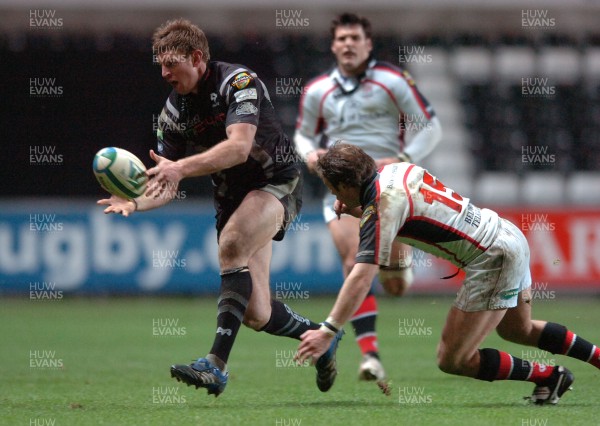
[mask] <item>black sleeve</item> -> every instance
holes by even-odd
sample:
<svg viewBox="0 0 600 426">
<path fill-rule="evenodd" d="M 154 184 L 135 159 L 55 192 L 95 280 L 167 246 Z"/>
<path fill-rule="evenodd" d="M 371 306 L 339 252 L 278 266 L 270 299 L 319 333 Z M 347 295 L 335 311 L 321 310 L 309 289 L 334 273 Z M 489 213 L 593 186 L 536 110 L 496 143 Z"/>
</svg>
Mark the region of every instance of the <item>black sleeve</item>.
<svg viewBox="0 0 600 426">
<path fill-rule="evenodd" d="M 173 161 L 177 160 L 184 157 L 186 152 L 186 141 L 181 131 L 185 129 L 185 123 L 180 123 L 168 110 L 167 106 L 165 106 L 162 111 L 158 120 L 156 133 L 157 139 L 157 153 L 161 156 Z"/>
<path fill-rule="evenodd" d="M 235 75 L 228 83 L 226 96 L 228 104 L 228 108 L 225 126 L 238 123 L 249 123 L 258 126 L 261 101 L 264 94 L 260 81 L 248 71 L 242 71 Z"/>
<path fill-rule="evenodd" d="M 377 231 L 379 219 L 378 211 L 376 203 L 373 202 L 364 209 L 360 222 L 360 240 L 357 254 L 355 259 L 356 263 L 362 263 L 377 264 Z"/>
</svg>

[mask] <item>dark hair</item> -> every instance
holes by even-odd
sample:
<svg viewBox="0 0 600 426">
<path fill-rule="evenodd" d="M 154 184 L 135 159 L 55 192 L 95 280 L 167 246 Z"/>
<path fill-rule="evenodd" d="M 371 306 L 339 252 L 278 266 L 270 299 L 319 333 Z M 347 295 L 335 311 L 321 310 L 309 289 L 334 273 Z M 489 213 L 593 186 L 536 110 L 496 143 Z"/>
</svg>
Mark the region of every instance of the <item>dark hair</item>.
<svg viewBox="0 0 600 426">
<path fill-rule="evenodd" d="M 360 148 L 342 141 L 337 141 L 324 155 L 320 157 L 317 163 L 317 172 L 321 178 L 326 178 L 337 190 L 342 183 L 349 187 L 355 187 L 359 188 L 372 177 L 376 170 L 375 161 Z"/>
<path fill-rule="evenodd" d="M 372 35 L 372 31 L 371 24 L 367 18 L 359 16 L 353 13 L 342 13 L 332 20 L 330 29 L 331 33 L 332 39 L 335 39 L 335 33 L 337 28 L 341 26 L 356 25 L 360 25 L 363 29 L 367 39 L 371 39 Z"/>
</svg>

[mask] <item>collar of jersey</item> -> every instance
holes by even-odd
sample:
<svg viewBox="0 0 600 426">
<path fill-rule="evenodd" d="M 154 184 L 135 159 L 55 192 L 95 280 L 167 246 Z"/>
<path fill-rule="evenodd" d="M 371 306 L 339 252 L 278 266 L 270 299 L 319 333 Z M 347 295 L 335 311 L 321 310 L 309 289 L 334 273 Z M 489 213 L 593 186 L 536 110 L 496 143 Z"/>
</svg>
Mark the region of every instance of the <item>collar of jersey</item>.
<svg viewBox="0 0 600 426">
<path fill-rule="evenodd" d="M 375 182 L 379 176 L 379 172 L 374 172 L 372 176 L 361 185 L 360 190 L 360 203 L 363 208 L 372 201 L 373 201 L 374 197 L 375 186 Z"/>
<path fill-rule="evenodd" d="M 368 63 L 367 68 L 363 73 L 356 77 L 344 77 L 339 70 L 338 66 L 331 72 L 331 77 L 339 88 L 343 95 L 350 95 L 355 92 L 359 88 L 361 83 L 367 76 L 369 72 L 375 65 L 377 61 L 374 59 L 370 59 Z M 353 86 L 349 88 L 347 82 L 349 82 L 353 81 Z"/>
</svg>

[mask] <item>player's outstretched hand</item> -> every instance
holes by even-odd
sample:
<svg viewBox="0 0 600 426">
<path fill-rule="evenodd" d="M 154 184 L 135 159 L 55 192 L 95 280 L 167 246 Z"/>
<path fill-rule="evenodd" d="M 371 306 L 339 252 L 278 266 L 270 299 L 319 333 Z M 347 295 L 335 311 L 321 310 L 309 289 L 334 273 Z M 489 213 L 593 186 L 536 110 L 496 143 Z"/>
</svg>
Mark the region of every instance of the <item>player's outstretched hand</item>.
<svg viewBox="0 0 600 426">
<path fill-rule="evenodd" d="M 300 336 L 301 342 L 299 345 L 298 350 L 294 358 L 297 363 L 301 364 L 310 359 L 312 364 L 314 364 L 318 358 L 326 352 L 331 344 L 333 336 L 323 331 L 317 329 L 315 330 L 308 330 Z"/>
<path fill-rule="evenodd" d="M 126 217 L 133 212 L 134 212 L 136 207 L 134 202 L 115 195 L 113 195 L 108 199 L 102 199 L 97 201 L 97 204 L 101 205 L 105 205 L 109 206 L 104 209 L 104 213 L 107 214 L 112 213 L 121 214 Z"/>
<path fill-rule="evenodd" d="M 156 166 L 151 168 L 145 172 L 149 179 L 145 195 L 150 198 L 157 198 L 166 193 L 175 193 L 180 181 L 183 177 L 178 163 L 170 160 L 157 154 L 152 150 L 150 150 L 150 157 L 156 162 Z"/>
</svg>

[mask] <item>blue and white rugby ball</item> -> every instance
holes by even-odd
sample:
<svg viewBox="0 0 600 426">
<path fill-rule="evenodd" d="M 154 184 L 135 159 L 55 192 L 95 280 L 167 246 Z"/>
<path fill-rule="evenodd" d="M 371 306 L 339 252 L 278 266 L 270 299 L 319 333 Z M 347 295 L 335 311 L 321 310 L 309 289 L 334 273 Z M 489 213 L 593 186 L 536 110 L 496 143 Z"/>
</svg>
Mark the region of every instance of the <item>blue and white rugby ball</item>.
<svg viewBox="0 0 600 426">
<path fill-rule="evenodd" d="M 145 192 L 147 181 L 147 176 L 145 175 L 146 167 L 135 155 L 124 149 L 113 147 L 106 147 L 97 152 L 93 161 L 93 171 L 98 181 L 103 188 L 110 193 L 128 199 L 137 198 Z"/>
</svg>

